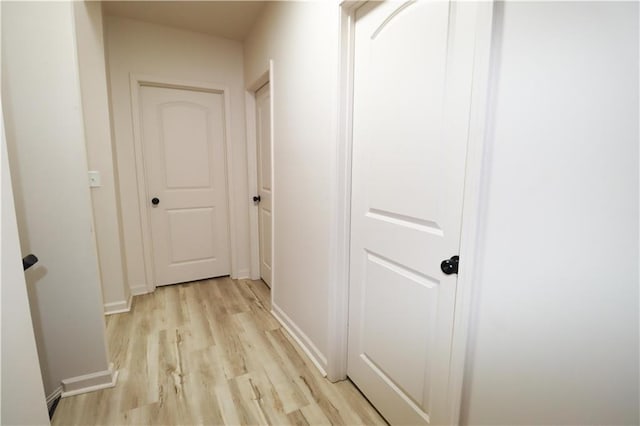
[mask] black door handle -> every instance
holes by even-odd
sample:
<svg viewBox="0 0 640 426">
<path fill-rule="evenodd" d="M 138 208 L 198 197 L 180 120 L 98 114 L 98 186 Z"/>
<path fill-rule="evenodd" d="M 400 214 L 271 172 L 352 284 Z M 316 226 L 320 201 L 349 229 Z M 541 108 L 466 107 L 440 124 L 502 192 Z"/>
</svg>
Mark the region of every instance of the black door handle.
<svg viewBox="0 0 640 426">
<path fill-rule="evenodd" d="M 259 195 L 255 196 L 253 196 L 253 202 L 255 203 L 259 203 L 261 200 L 261 196 Z"/>
<path fill-rule="evenodd" d="M 23 267 L 23 271 L 25 271 L 31 267 L 38 262 L 38 258 L 33 254 L 28 255 L 22 259 Z"/>
<path fill-rule="evenodd" d="M 151 203 L 154 205 L 158 205 L 160 201 L 157 197 L 153 197 L 155 198 L 152 198 Z"/>
<path fill-rule="evenodd" d="M 459 261 L 459 257 L 460 256 L 457 255 L 453 256 L 449 259 L 443 260 L 441 263 L 441 268 L 442 272 L 448 275 L 455 274 L 459 273 L 458 272 Z"/>
</svg>

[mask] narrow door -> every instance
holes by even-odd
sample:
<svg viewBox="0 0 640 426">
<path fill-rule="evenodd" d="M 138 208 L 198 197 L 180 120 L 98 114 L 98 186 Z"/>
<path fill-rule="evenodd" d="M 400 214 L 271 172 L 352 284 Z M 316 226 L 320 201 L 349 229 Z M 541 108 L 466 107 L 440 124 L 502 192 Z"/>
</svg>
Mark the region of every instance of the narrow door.
<svg viewBox="0 0 640 426">
<path fill-rule="evenodd" d="M 230 274 L 230 266 L 225 149 L 225 116 L 223 94 L 170 88 L 142 86 L 141 93 L 142 136 L 148 200 L 142 200 L 148 204 L 156 285 L 164 285 L 226 275 Z"/>
<path fill-rule="evenodd" d="M 445 424 L 450 354 L 457 275 L 442 273 L 441 261 L 458 254 L 461 218 L 466 146 L 466 125 L 468 121 L 469 90 L 453 103 L 451 86 L 469 87 L 471 72 L 459 72 L 451 59 L 461 55 L 453 51 L 460 38 L 450 25 L 455 8 L 445 1 L 420 1 L 416 2 L 368 2 L 356 12 L 355 34 L 353 140 L 348 375 L 391 424 Z M 453 120 L 461 131 L 451 131 L 449 124 Z"/>
<path fill-rule="evenodd" d="M 258 203 L 259 215 L 259 229 L 260 275 L 264 282 L 271 288 L 272 272 L 272 199 L 271 174 L 271 122 L 270 89 L 268 83 L 256 92 L 257 151 L 259 199 Z"/>
</svg>

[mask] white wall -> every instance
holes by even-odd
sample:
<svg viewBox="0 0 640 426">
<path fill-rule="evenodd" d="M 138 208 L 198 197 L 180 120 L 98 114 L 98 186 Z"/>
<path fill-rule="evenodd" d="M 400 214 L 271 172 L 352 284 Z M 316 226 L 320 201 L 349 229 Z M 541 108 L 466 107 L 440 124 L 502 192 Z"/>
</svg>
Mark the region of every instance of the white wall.
<svg viewBox="0 0 640 426">
<path fill-rule="evenodd" d="M 78 58 L 84 122 L 89 169 L 100 173 L 101 187 L 91 188 L 91 196 L 104 305 L 107 313 L 127 308 L 130 298 L 130 292 L 126 277 L 124 258 L 124 251 L 121 245 L 121 231 L 119 205 L 116 190 L 116 181 L 111 136 L 103 33 L 102 10 L 100 2 L 88 2 L 80 1 L 74 3 L 75 26 L 77 38 Z"/>
<path fill-rule="evenodd" d="M 638 137 L 638 3 L 603 2 L 532 3 L 511 2 L 498 5 L 494 52 L 494 72 L 483 232 L 479 252 L 482 257 L 478 278 L 462 416 L 463 424 L 638 424 L 639 333 L 638 312 Z"/>
<path fill-rule="evenodd" d="M 47 396 L 60 386 L 61 380 L 108 369 L 102 301 L 87 179 L 87 160 L 82 119 L 72 6 L 71 2 L 2 2 L 2 101 L 4 110 L 7 140 L 22 252 L 36 254 L 41 262 L 26 274 L 45 390 Z"/>
<path fill-rule="evenodd" d="M 248 277 L 250 261 L 249 249 L 248 204 L 244 108 L 242 43 L 238 42 L 118 17 L 106 17 L 108 70 L 119 183 L 128 282 L 134 293 L 145 291 L 150 279 L 145 273 L 137 187 L 132 121 L 130 86 L 130 74 L 145 75 L 180 80 L 219 84 L 227 86 L 230 91 L 231 134 L 229 140 L 233 158 L 232 170 L 235 189 L 231 195 L 235 205 L 238 255 L 236 260 L 239 277 Z"/>
<path fill-rule="evenodd" d="M 245 42 L 245 87 L 251 87 L 269 67 L 269 59 L 274 61 L 274 75 L 271 84 L 273 96 L 273 117 L 274 216 L 273 299 L 274 309 L 311 352 L 322 368 L 326 368 L 328 313 L 328 290 L 330 255 L 329 243 L 330 223 L 330 195 L 336 138 L 339 10 L 336 2 L 269 2 Z"/>
<path fill-rule="evenodd" d="M 24 275 L 21 265 L 21 257 L 18 233 L 7 154 L 3 120 L 0 111 L 0 131 L 2 139 L 1 158 L 1 189 L 2 203 L 0 237 L 1 243 L 0 252 L 1 266 L 0 284 L 1 338 L 0 344 L 1 362 L 0 409 L 0 425 L 44 425 L 49 423 L 43 384 L 40 369 Z"/>
</svg>

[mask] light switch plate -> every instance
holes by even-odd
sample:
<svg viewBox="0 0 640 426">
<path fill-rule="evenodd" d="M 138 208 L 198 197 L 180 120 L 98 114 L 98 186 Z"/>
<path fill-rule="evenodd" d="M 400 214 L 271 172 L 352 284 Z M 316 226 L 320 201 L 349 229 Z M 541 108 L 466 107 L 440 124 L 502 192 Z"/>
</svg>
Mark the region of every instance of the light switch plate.
<svg viewBox="0 0 640 426">
<path fill-rule="evenodd" d="M 92 187 L 101 187 L 101 179 L 100 172 L 98 171 L 90 171 L 88 172 L 89 178 L 89 186 Z"/>
</svg>

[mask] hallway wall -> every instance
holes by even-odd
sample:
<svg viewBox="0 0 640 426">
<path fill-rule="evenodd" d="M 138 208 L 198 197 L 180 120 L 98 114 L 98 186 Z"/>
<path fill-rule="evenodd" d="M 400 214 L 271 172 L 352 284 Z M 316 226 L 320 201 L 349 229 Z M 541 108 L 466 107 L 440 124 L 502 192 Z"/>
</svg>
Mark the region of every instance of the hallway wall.
<svg viewBox="0 0 640 426">
<path fill-rule="evenodd" d="M 230 195 L 230 201 L 235 204 L 238 257 L 235 261 L 239 277 L 248 277 L 250 264 L 248 212 L 249 200 L 247 180 L 244 106 L 242 44 L 239 42 L 119 17 L 107 16 L 105 20 L 107 39 L 107 63 L 110 87 L 111 106 L 121 205 L 128 282 L 134 294 L 145 292 L 151 279 L 145 273 L 136 173 L 130 89 L 130 74 L 225 85 L 230 91 L 230 104 L 231 134 L 227 138 L 233 157 L 232 172 L 235 189 Z"/>
<path fill-rule="evenodd" d="M 22 254 L 35 253 L 40 259 L 39 263 L 25 274 L 30 301 L 45 393 L 50 396 L 61 384 L 62 380 L 99 372 L 109 375 L 102 300 L 87 178 L 87 156 L 84 134 L 72 6 L 72 2 L 2 2 L 2 102 L 5 115 L 6 135 Z"/>
<path fill-rule="evenodd" d="M 322 368 L 326 369 L 328 321 L 328 293 L 330 258 L 330 196 L 336 141 L 339 9 L 336 2 L 324 2 L 269 2 L 245 42 L 245 85 L 250 88 L 269 68 L 269 59 L 274 61 L 274 75 L 271 83 L 273 96 L 273 123 L 274 210 L 273 310 L 304 345 Z"/>
<path fill-rule="evenodd" d="M 99 187 L 90 188 L 93 216 L 95 225 L 97 248 L 105 314 L 125 310 L 131 305 L 131 294 L 126 278 L 124 251 L 121 244 L 122 236 L 119 199 L 117 192 L 117 182 L 114 164 L 115 159 L 112 145 L 105 57 L 103 19 L 101 2 L 79 1 L 73 3 L 78 54 L 78 61 L 88 162 L 89 169 L 100 173 L 101 182 Z"/>
<path fill-rule="evenodd" d="M 461 424 L 477 425 L 558 424 L 638 424 L 639 330 L 638 320 L 639 302 L 639 210 L 639 85 L 639 8 L 636 2 L 503 2 L 496 6 L 488 140 L 482 229 L 477 250 L 480 260 L 473 284 L 475 293 Z"/>
</svg>

